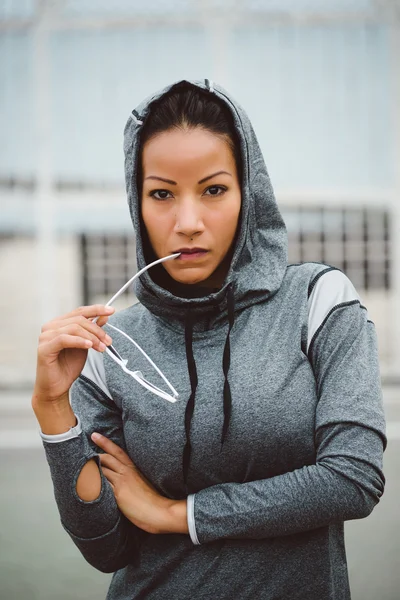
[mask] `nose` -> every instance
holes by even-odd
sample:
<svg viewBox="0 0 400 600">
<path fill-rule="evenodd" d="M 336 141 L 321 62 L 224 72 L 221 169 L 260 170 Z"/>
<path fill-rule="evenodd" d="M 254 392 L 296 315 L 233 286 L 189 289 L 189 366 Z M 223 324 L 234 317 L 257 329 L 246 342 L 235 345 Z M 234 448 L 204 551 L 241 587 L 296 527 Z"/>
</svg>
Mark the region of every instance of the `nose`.
<svg viewBox="0 0 400 600">
<path fill-rule="evenodd" d="M 189 237 L 189 238 L 198 235 L 204 231 L 204 225 L 201 210 L 201 206 L 194 200 L 188 198 L 181 201 L 176 208 L 175 223 L 174 229 L 175 233 Z"/>
</svg>

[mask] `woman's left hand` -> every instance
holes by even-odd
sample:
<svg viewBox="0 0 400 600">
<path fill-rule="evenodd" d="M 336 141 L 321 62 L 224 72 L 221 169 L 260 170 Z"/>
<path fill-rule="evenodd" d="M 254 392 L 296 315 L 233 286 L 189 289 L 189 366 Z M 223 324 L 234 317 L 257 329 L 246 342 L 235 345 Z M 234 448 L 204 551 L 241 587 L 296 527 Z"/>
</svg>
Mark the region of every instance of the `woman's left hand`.
<svg viewBox="0 0 400 600">
<path fill-rule="evenodd" d="M 186 506 L 186 500 L 171 500 L 159 494 L 154 487 L 139 471 L 125 451 L 108 438 L 99 434 L 92 434 L 92 438 L 96 445 L 104 450 L 106 454 L 99 454 L 102 471 L 112 487 L 117 504 L 120 510 L 133 524 L 149 533 L 157 534 L 166 533 L 188 533 Z"/>
</svg>

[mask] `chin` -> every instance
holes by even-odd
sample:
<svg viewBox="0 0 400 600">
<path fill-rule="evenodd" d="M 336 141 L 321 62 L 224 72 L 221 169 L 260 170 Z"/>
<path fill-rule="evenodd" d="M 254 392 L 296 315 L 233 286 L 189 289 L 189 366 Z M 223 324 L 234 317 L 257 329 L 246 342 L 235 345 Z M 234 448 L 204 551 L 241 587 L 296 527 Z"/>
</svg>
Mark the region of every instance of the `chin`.
<svg viewBox="0 0 400 600">
<path fill-rule="evenodd" d="M 207 279 L 207 277 L 174 277 L 173 279 L 178 282 L 182 284 L 193 285 L 199 284 Z"/>
<path fill-rule="evenodd" d="M 177 272 L 173 272 L 169 271 L 169 275 L 177 282 L 182 284 L 193 285 L 199 284 L 206 280 L 210 277 L 211 273 L 205 272 L 207 273 L 198 273 L 190 272 L 190 268 L 185 271 Z"/>
</svg>

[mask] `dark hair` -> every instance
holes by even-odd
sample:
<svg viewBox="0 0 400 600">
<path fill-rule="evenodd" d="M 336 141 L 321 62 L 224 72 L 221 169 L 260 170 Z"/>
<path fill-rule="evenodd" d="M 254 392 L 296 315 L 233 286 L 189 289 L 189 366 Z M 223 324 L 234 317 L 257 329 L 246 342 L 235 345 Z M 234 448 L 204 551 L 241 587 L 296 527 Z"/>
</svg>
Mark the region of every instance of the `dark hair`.
<svg viewBox="0 0 400 600">
<path fill-rule="evenodd" d="M 184 82 L 175 85 L 163 96 L 151 104 L 149 114 L 143 126 L 140 139 L 142 149 L 145 142 L 158 134 L 175 128 L 180 129 L 190 129 L 198 127 L 216 134 L 225 138 L 231 149 L 235 160 L 239 181 L 241 181 L 241 165 L 240 142 L 235 127 L 233 117 L 230 111 L 214 93 L 204 90 L 188 82 Z M 139 161 L 139 184 L 141 181 L 141 161 Z"/>
</svg>

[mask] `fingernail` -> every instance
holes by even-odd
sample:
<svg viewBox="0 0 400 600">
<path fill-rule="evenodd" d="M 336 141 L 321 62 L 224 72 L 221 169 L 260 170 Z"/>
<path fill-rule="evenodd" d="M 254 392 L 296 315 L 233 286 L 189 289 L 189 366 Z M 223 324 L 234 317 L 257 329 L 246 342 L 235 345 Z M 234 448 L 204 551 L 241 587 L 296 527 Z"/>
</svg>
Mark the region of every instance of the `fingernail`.
<svg viewBox="0 0 400 600">
<path fill-rule="evenodd" d="M 95 432 L 96 433 L 92 433 L 91 438 L 94 440 L 100 440 L 101 436 L 99 433 Z"/>
<path fill-rule="evenodd" d="M 99 346 L 100 351 L 104 351 L 106 347 L 106 346 L 102 341 L 101 343 L 100 341 Z"/>
<path fill-rule="evenodd" d="M 109 313 L 114 312 L 114 308 L 110 306 L 106 307 L 105 306 L 105 311 Z"/>
<path fill-rule="evenodd" d="M 106 333 L 105 339 L 108 344 L 111 344 L 112 342 L 112 338 L 107 334 Z"/>
</svg>

